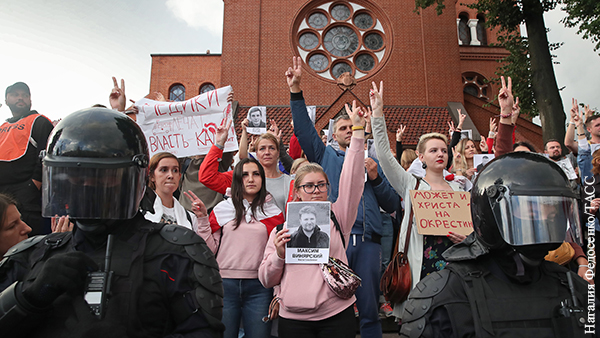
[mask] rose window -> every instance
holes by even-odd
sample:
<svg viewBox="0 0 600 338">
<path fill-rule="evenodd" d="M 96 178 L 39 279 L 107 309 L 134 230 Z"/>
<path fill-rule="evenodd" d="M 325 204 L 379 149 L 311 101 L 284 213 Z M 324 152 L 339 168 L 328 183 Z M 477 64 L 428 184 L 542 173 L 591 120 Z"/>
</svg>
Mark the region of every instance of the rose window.
<svg viewBox="0 0 600 338">
<path fill-rule="evenodd" d="M 316 0 L 308 2 L 295 19 L 293 29 L 294 33 L 293 44 L 309 71 L 323 78 L 334 81 L 342 74 L 348 72 L 358 80 L 365 79 L 376 73 L 388 59 L 391 52 L 392 42 L 391 25 L 389 20 L 383 11 L 373 3 L 362 0 L 354 0 L 357 2 Z"/>
</svg>

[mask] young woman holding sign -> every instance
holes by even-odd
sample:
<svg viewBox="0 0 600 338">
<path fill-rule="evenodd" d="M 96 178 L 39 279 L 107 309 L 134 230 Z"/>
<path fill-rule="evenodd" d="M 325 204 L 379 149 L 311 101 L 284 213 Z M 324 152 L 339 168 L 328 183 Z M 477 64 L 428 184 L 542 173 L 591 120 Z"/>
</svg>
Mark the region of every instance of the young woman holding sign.
<svg viewBox="0 0 600 338">
<path fill-rule="evenodd" d="M 258 269 L 263 257 L 264 249 L 272 229 L 285 221 L 283 215 L 266 189 L 265 180 L 265 171 L 256 159 L 247 158 L 241 160 L 233 170 L 231 189 L 227 189 L 228 198 L 216 205 L 208 218 L 206 208 L 200 199 L 194 198 L 192 203 L 199 213 L 197 234 L 201 236 L 216 256 L 223 282 L 224 295 L 223 320 L 225 327 L 224 338 L 237 338 L 239 329 L 240 318 L 247 338 L 266 338 L 270 336 L 271 323 L 261 320 L 269 313 L 269 305 L 273 297 L 273 290 L 262 286 L 258 278 Z"/>
<path fill-rule="evenodd" d="M 324 280 L 319 264 L 285 264 L 286 243 L 290 241 L 291 235 L 286 228 L 278 232 L 275 228 L 271 233 L 259 271 L 259 278 L 265 287 L 280 285 L 279 337 L 288 338 L 308 338 L 315 337 L 346 338 L 355 336 L 355 319 L 353 307 L 356 298 L 342 299 L 331 290 Z M 346 106 L 347 111 L 351 118 L 353 126 L 352 140 L 347 150 L 340 177 L 341 184 L 338 198 L 331 208 L 339 224 L 342 234 L 337 229 L 334 223 L 330 220 L 330 248 L 329 255 L 347 263 L 346 253 L 342 240 L 342 235 L 345 243 L 349 243 L 350 233 L 356 217 L 358 206 L 364 187 L 364 119 L 354 101 L 352 111 Z M 297 170 L 294 185 L 294 193 L 299 201 L 328 201 L 329 183 L 328 178 L 320 164 L 309 163 Z"/>
<path fill-rule="evenodd" d="M 409 245 L 407 254 L 411 270 L 413 288 L 419 282 L 421 278 L 433 272 L 443 269 L 447 264 L 442 255 L 443 251 L 454 243 L 462 241 L 466 236 L 449 232 L 447 236 L 431 236 L 418 234 L 416 225 L 410 217 L 412 208 L 409 194 L 409 190 L 414 190 L 417 184 L 417 178 L 405 171 L 403 167 L 399 165 L 390 150 L 385 121 L 383 114 L 383 102 L 382 97 L 383 81 L 379 89 L 373 82 L 373 88 L 370 93 L 372 112 L 371 123 L 376 146 L 377 155 L 381 166 L 390 183 L 400 196 L 404 196 L 405 206 L 405 211 L 401 226 L 400 240 L 398 244 L 400 251 L 404 250 L 404 244 L 407 236 L 410 236 Z M 419 182 L 418 190 L 434 190 L 461 191 L 457 184 L 445 180 L 443 173 L 448 161 L 447 144 L 447 138 L 438 132 L 421 135 L 417 147 L 418 156 L 427 174 Z M 403 304 L 394 304 L 394 316 L 401 317 Z M 407 235 L 408 222 L 413 222 L 411 233 Z"/>
</svg>

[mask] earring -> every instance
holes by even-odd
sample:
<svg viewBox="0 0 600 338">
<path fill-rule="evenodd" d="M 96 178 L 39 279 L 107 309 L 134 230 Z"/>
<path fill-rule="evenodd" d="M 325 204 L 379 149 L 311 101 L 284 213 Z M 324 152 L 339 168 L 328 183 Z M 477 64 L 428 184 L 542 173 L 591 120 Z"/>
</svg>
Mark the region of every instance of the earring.
<svg viewBox="0 0 600 338">
<path fill-rule="evenodd" d="M 427 165 L 424 161 L 422 164 L 422 168 L 425 169 L 427 168 Z"/>
</svg>

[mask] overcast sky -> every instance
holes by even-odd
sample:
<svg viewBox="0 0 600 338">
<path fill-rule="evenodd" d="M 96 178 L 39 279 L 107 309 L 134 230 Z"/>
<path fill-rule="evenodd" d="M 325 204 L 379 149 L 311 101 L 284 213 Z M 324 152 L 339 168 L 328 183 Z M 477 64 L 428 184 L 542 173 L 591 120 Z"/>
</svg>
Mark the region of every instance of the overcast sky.
<svg viewBox="0 0 600 338">
<path fill-rule="evenodd" d="M 128 1 L 106 0 L 102 1 L 80 0 L 0 0 L 0 88 L 3 94 L 6 87 L 18 81 L 26 82 L 31 87 L 33 108 L 52 119 L 57 119 L 77 110 L 98 103 L 108 105 L 108 96 L 112 86 L 111 76 L 126 79 L 126 97 L 136 100 L 148 93 L 150 84 L 151 54 L 168 53 L 220 53 L 222 41 L 223 0 L 132 0 Z M 560 64 L 555 66 L 559 87 L 566 87 L 562 92 L 563 104 L 570 108 L 571 96 L 594 107 L 600 107 L 600 56 L 593 52 L 593 44 L 576 35 L 574 29 L 563 28 L 559 21 L 564 15 L 557 10 L 546 15 L 546 24 L 550 29 L 549 38 L 551 42 L 564 41 L 565 45 L 556 52 Z M 0 119 L 4 120 L 12 115 L 5 103 L 0 109 Z"/>
</svg>

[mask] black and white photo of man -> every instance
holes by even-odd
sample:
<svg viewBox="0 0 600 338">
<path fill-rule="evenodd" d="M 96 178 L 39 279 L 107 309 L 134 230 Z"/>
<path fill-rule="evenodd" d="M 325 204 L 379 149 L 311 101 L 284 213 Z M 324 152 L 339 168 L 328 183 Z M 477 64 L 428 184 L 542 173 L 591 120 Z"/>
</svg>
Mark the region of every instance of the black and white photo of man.
<svg viewBox="0 0 600 338">
<path fill-rule="evenodd" d="M 249 110 L 248 114 L 248 118 L 249 122 L 248 127 L 251 128 L 266 128 L 266 117 L 261 110 L 261 107 L 253 107 Z"/>
<path fill-rule="evenodd" d="M 492 154 L 475 154 L 473 158 L 473 164 L 477 170 L 477 172 L 481 172 L 487 163 L 491 161 L 495 156 Z"/>
<path fill-rule="evenodd" d="M 329 248 L 329 238 L 328 234 L 322 231 L 317 224 L 317 212 L 315 207 L 309 205 L 301 208 L 298 213 L 300 225 L 295 233 L 292 234 L 290 242 L 288 243 L 288 247 L 293 248 Z"/>
</svg>

